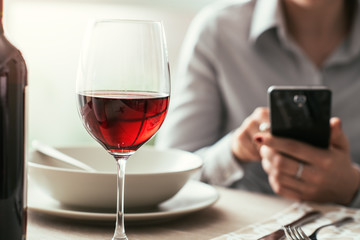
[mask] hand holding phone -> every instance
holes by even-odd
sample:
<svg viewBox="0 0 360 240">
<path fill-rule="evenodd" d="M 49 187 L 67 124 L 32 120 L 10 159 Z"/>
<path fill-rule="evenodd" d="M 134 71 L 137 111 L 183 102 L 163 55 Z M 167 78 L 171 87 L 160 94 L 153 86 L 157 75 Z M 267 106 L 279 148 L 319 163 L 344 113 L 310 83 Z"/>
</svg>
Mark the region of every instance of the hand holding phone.
<svg viewBox="0 0 360 240">
<path fill-rule="evenodd" d="M 321 86 L 271 86 L 268 90 L 270 114 L 271 132 L 274 136 L 277 136 L 291 138 L 322 148 L 328 148 L 329 144 L 331 107 L 331 92 L 328 88 Z"/>
</svg>

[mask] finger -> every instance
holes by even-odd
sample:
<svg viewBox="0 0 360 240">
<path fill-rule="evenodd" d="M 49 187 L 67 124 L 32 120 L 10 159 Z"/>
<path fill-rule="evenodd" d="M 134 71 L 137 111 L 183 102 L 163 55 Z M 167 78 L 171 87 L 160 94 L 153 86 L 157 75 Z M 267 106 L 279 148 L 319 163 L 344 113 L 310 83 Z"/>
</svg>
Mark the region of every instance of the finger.
<svg viewBox="0 0 360 240">
<path fill-rule="evenodd" d="M 257 133 L 258 131 L 263 132 L 268 132 L 270 128 L 270 123 L 269 108 L 265 107 L 258 107 L 260 108 L 256 108 L 253 114 L 258 123 L 258 126 Z"/>
<path fill-rule="evenodd" d="M 246 121 L 242 126 L 235 131 L 234 135 L 234 139 L 232 142 L 232 150 L 233 152 L 237 158 L 245 160 L 249 160 L 260 159 L 260 156 L 258 152 L 258 148 L 254 142 L 251 135 L 248 132 L 251 127 L 250 121 Z"/>
<path fill-rule="evenodd" d="M 341 121 L 339 118 L 335 117 L 334 117 L 330 119 L 330 126 L 331 130 L 330 139 L 330 146 L 341 149 L 343 149 L 347 150 L 349 145 L 348 146 L 348 141 L 342 129 L 341 125 Z"/>
<path fill-rule="evenodd" d="M 245 125 L 246 132 L 249 137 L 250 138 L 253 143 L 253 139 L 254 135 L 258 133 L 259 131 L 259 126 L 261 123 L 261 121 L 257 119 L 248 119 L 248 120 Z"/>
<path fill-rule="evenodd" d="M 253 112 L 246 120 L 247 121 L 245 125 L 247 125 L 248 132 L 251 137 L 253 137 L 256 133 L 260 131 L 259 128 L 262 123 L 269 123 L 269 109 L 266 107 L 257 107 Z"/>
<path fill-rule="evenodd" d="M 264 170 L 269 174 L 271 171 L 275 171 L 293 176 L 297 174 L 299 167 L 299 162 L 290 157 L 275 151 L 271 148 L 265 145 L 263 145 L 260 149 L 260 153 Z"/>
<path fill-rule="evenodd" d="M 259 144 L 268 146 L 279 152 L 298 160 L 304 161 L 305 163 L 312 164 L 319 162 L 319 159 L 326 157 L 326 150 L 315 147 L 305 143 L 288 138 L 278 137 L 273 136 L 269 133 L 258 133 L 254 136 L 254 140 Z"/>
<path fill-rule="evenodd" d="M 246 119 L 244 121 L 242 125 L 239 129 L 239 131 L 238 135 L 242 137 L 243 138 L 239 140 L 241 144 L 246 143 L 246 147 L 253 149 L 250 151 L 254 152 L 254 150 L 258 151 L 259 146 L 255 143 L 253 139 L 254 135 L 258 133 L 259 131 L 259 126 L 262 122 L 266 122 L 268 119 L 268 109 L 264 107 L 260 107 L 255 109 L 252 115 L 251 115 Z M 259 156 L 258 152 L 257 151 L 256 155 Z"/>
<path fill-rule="evenodd" d="M 269 116 L 269 108 L 267 107 L 259 107 L 255 109 L 252 115 L 253 115 L 255 119 L 259 120 L 259 122 L 269 122 L 270 117 Z"/>
<path fill-rule="evenodd" d="M 272 188 L 275 193 L 284 197 L 297 200 L 301 200 L 302 198 L 302 193 L 301 189 L 306 188 L 302 185 L 306 185 L 304 183 L 298 180 L 297 180 L 290 176 L 284 174 L 282 175 L 269 175 L 269 182 Z"/>
<path fill-rule="evenodd" d="M 247 155 L 252 159 L 260 159 L 260 157 L 257 146 L 252 139 L 252 137 L 249 133 L 245 132 L 246 133 L 242 134 L 239 140 L 238 144 L 237 148 L 242 150 L 243 151 L 245 155 Z"/>
<path fill-rule="evenodd" d="M 317 148 L 305 143 L 295 140 L 287 138 L 279 137 L 273 137 L 273 139 L 277 139 L 278 144 L 274 145 L 270 138 L 271 134 L 267 133 L 268 134 L 263 134 L 259 133 L 254 135 L 254 139 L 259 143 L 266 144 L 275 148 L 285 153 L 290 153 L 297 149 L 301 148 L 305 148 L 305 152 L 309 152 Z M 345 134 L 342 129 L 341 125 L 341 121 L 338 117 L 334 117 L 330 119 L 331 134 L 330 135 L 330 144 L 338 148 L 344 149 L 348 149 L 348 141 Z"/>
<path fill-rule="evenodd" d="M 245 119 L 240 127 L 235 131 L 234 135 L 234 139 L 231 146 L 233 154 L 239 159 L 246 160 L 260 160 L 259 148 L 260 146 L 255 143 L 253 139 L 254 135 L 259 131 L 259 126 L 261 122 L 268 121 L 269 117 L 269 112 L 268 108 L 264 107 L 257 107 L 250 116 Z"/>
</svg>

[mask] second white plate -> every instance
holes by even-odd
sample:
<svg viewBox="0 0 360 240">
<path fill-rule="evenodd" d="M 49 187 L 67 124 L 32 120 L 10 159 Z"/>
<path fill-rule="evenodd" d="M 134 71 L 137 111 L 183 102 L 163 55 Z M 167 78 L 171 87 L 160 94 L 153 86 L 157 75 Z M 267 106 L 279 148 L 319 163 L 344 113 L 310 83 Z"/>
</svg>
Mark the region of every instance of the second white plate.
<svg viewBox="0 0 360 240">
<path fill-rule="evenodd" d="M 136 212 L 125 212 L 125 221 L 129 223 L 153 223 L 161 221 L 165 221 L 204 209 L 214 204 L 219 199 L 219 195 L 216 189 L 213 187 L 204 183 L 190 180 L 174 197 L 158 206 L 157 208 L 149 210 Z M 29 187 L 29 191 L 28 206 L 30 210 L 65 218 L 84 220 L 107 221 L 115 221 L 115 213 L 90 210 L 73 209 L 63 205 L 46 195 L 35 185 L 30 182 Z"/>
</svg>

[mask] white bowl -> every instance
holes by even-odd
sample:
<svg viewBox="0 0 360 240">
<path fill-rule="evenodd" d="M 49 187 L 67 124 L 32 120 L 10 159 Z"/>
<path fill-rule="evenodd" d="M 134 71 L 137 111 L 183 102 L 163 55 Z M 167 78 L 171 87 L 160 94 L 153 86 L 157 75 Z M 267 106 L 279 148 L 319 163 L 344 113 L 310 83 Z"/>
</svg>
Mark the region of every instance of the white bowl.
<svg viewBox="0 0 360 240">
<path fill-rule="evenodd" d="M 62 204 L 79 208 L 116 208 L 116 163 L 113 157 L 100 146 L 84 146 L 82 147 L 63 147 L 57 149 L 85 163 L 99 171 L 99 172 L 92 173 L 74 169 L 36 151 L 31 152 L 28 164 L 29 168 L 29 179 L 52 197 L 57 200 Z M 202 166 L 202 160 L 196 155 L 185 151 L 172 149 L 164 150 L 160 150 L 153 147 L 143 146 L 127 161 L 125 183 L 125 208 L 144 208 L 153 207 L 162 202 L 169 199 L 179 191 L 193 174 Z"/>
</svg>

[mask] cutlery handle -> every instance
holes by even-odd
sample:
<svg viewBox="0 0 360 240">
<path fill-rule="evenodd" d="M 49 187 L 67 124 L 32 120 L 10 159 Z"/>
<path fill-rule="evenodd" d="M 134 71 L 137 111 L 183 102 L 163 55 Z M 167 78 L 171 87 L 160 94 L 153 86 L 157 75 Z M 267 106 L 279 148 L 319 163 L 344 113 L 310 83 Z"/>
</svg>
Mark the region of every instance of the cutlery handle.
<svg viewBox="0 0 360 240">
<path fill-rule="evenodd" d="M 317 235 L 320 230 L 326 227 L 330 226 L 334 226 L 339 227 L 347 223 L 353 222 L 355 220 L 351 217 L 345 217 L 337 221 L 327 224 L 321 226 L 314 230 L 314 232 L 308 237 L 312 240 L 317 240 Z"/>
<path fill-rule="evenodd" d="M 312 221 L 322 215 L 320 211 L 313 210 L 308 212 L 298 219 L 286 225 L 285 226 L 285 227 L 290 226 L 298 226 L 303 225 L 307 223 Z M 282 239 L 285 235 L 283 230 L 281 229 L 279 229 L 265 236 L 258 239 L 259 240 L 277 240 Z"/>
<path fill-rule="evenodd" d="M 308 212 L 307 213 L 298 219 L 286 225 L 285 226 L 285 227 L 292 226 L 298 226 L 309 223 L 310 222 L 321 216 L 321 212 L 316 210 Z"/>
<path fill-rule="evenodd" d="M 69 156 L 61 152 L 56 149 L 34 140 L 32 143 L 33 148 L 41 153 L 61 161 L 86 171 L 91 172 L 96 172 L 96 170 L 80 161 Z"/>
</svg>

